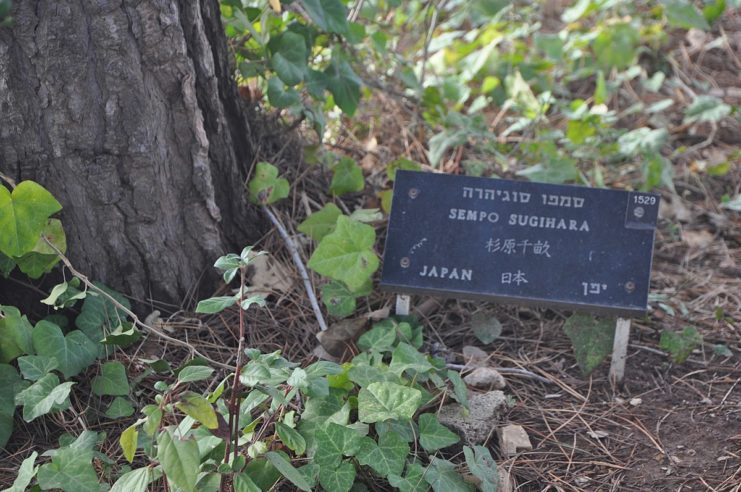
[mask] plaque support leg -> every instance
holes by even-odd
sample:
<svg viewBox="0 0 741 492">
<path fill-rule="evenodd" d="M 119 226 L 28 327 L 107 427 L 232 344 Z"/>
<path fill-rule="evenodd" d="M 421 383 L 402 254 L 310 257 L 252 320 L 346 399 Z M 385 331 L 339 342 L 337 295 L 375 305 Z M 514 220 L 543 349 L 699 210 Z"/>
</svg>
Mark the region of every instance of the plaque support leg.
<svg viewBox="0 0 741 492">
<path fill-rule="evenodd" d="M 616 324 L 616 328 L 614 338 L 613 351 L 609 373 L 609 377 L 612 382 L 617 384 L 621 383 L 624 377 L 625 367 L 630 330 L 630 319 L 618 318 Z"/>
<path fill-rule="evenodd" d="M 410 295 L 396 295 L 396 304 L 395 309 L 396 315 L 405 316 L 409 315 L 410 307 Z"/>
</svg>

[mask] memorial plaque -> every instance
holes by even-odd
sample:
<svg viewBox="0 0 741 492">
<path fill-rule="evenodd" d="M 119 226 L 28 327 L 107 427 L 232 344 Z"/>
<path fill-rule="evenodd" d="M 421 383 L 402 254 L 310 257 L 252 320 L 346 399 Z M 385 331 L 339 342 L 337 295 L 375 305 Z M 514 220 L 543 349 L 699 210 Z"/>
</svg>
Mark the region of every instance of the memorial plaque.
<svg viewBox="0 0 741 492">
<path fill-rule="evenodd" d="M 620 315 L 640 315 L 646 312 L 655 228 L 659 205 L 659 195 L 649 193 L 405 171 L 397 171 L 385 250 L 381 288 L 400 293 L 421 293 L 463 298 L 475 298 L 507 303 L 535 304 Z"/>
</svg>

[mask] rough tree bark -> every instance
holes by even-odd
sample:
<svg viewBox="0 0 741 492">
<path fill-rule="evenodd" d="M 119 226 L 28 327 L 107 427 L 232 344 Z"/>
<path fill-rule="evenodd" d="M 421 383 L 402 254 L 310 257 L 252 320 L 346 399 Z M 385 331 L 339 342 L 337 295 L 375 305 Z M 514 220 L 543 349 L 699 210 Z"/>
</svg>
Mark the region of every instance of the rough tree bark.
<svg viewBox="0 0 741 492">
<path fill-rule="evenodd" d="M 246 201 L 243 184 L 254 155 L 246 137 L 250 128 L 240 108 L 237 90 L 231 77 L 225 37 L 220 19 L 218 0 L 14 0 L 14 25 L 0 29 L 0 171 L 18 181 L 32 179 L 48 188 L 63 205 L 62 218 L 68 238 L 69 254 L 75 264 L 90 276 L 138 297 L 178 302 L 198 283 L 199 277 L 225 250 L 255 241 L 264 225 Z"/>
</svg>

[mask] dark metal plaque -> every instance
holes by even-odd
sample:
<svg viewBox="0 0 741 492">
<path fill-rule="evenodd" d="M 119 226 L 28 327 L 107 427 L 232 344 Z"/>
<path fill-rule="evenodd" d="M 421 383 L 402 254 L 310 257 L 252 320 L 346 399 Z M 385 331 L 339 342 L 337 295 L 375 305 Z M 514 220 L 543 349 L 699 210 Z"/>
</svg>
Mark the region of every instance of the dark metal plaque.
<svg viewBox="0 0 741 492">
<path fill-rule="evenodd" d="M 464 298 L 478 298 L 507 303 L 534 304 L 621 315 L 638 315 L 646 313 L 655 227 L 659 205 L 659 195 L 648 193 L 404 171 L 397 171 L 385 250 L 381 287 L 386 290 L 403 293 L 422 293 Z"/>
</svg>

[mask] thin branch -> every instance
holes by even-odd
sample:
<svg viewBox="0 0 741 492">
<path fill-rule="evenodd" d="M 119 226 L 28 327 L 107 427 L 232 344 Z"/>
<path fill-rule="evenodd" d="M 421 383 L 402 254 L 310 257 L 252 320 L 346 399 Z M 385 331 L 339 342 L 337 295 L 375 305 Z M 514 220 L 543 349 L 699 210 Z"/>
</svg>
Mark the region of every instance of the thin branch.
<svg viewBox="0 0 741 492">
<path fill-rule="evenodd" d="M 322 331 L 327 330 L 327 326 L 318 303 L 316 296 L 307 271 L 302 261 L 297 247 L 285 228 L 269 206 L 262 206 L 264 212 L 275 226 L 283 239 L 299 272 L 317 320 Z"/>
<path fill-rule="evenodd" d="M 233 371 L 234 367 L 212 359 L 203 354 L 187 342 L 174 338 L 151 326 L 142 322 L 136 314 L 126 307 L 105 291 L 95 285 L 83 274 L 74 268 L 69 259 L 53 244 L 49 241 L 46 237 L 42 236 L 44 240 L 55 252 L 70 272 L 84 283 L 87 287 L 108 300 L 117 308 L 122 311 L 130 317 L 135 325 L 139 326 L 147 332 L 152 334 L 175 345 L 187 348 L 191 354 L 202 358 L 208 362 L 216 366 Z"/>
</svg>

